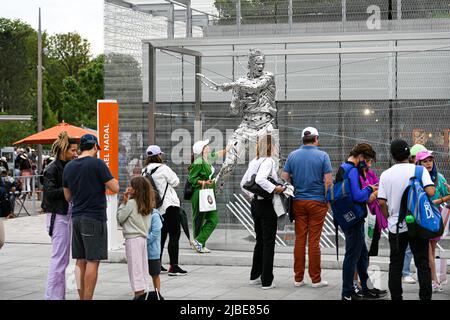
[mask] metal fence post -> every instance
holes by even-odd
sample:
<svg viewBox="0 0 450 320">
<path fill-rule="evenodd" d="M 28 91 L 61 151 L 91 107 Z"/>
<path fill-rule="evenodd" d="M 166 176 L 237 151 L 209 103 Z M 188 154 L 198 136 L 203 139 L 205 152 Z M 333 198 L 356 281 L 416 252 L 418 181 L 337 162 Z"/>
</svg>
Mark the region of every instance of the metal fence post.
<svg viewBox="0 0 450 320">
<path fill-rule="evenodd" d="M 36 197 L 35 182 L 36 184 L 35 178 L 36 180 L 36 175 L 33 175 L 32 178 L 32 208 L 33 213 L 36 214 Z"/>
<path fill-rule="evenodd" d="M 347 21 L 346 12 L 347 14 L 346 5 L 346 0 L 342 0 L 341 4 L 342 8 L 342 21 L 343 23 Z"/>
<path fill-rule="evenodd" d="M 237 35 L 240 36 L 241 30 L 241 0 L 236 0 L 236 19 Z"/>
<path fill-rule="evenodd" d="M 289 34 L 292 34 L 293 28 L 293 1 L 291 0 L 289 0 L 288 7 L 288 18 L 289 30 Z"/>
</svg>

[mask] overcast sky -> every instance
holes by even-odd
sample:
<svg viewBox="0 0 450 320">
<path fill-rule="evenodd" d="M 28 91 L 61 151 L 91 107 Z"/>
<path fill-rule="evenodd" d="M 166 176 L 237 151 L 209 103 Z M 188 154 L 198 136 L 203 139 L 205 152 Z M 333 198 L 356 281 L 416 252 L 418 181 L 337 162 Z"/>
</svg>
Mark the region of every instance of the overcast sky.
<svg viewBox="0 0 450 320">
<path fill-rule="evenodd" d="M 11 1 L 7 0 L 0 0 L 0 17 L 12 19 L 18 18 L 27 23 L 37 30 L 38 26 L 38 8 L 41 7 L 42 23 L 42 29 L 51 34 L 71 32 L 75 31 L 79 33 L 91 43 L 91 51 L 93 55 L 97 55 L 103 52 L 103 0 L 15 0 Z"/>
<path fill-rule="evenodd" d="M 76 31 L 84 37 L 88 39 L 91 44 L 91 51 L 94 56 L 103 53 L 103 12 L 104 0 L 0 0 L 0 17 L 12 19 L 21 19 L 37 30 L 38 26 L 38 8 L 41 7 L 42 15 L 42 29 L 51 34 L 58 33 L 63 33 Z M 215 0 L 192 0 L 192 7 L 196 9 L 215 14 L 217 13 L 213 4 Z M 130 0 L 134 3 L 150 2 L 163 3 L 165 0 Z"/>
</svg>

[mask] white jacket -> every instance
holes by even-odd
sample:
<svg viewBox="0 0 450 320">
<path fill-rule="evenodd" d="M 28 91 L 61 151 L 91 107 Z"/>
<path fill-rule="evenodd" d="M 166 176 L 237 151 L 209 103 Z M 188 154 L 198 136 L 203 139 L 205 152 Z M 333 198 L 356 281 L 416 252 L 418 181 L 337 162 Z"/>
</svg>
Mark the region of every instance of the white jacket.
<svg viewBox="0 0 450 320">
<path fill-rule="evenodd" d="M 168 186 L 167 190 L 162 206 L 158 210 L 161 214 L 161 215 L 165 214 L 167 208 L 171 206 L 180 207 L 180 201 L 174 188 L 178 186 L 180 182 L 179 178 L 176 174 L 171 168 L 164 164 L 158 163 L 151 163 L 141 171 L 143 176 L 146 168 L 148 174 L 157 167 L 160 167 L 151 175 L 156 185 L 159 194 L 162 199 L 167 184 Z"/>
</svg>

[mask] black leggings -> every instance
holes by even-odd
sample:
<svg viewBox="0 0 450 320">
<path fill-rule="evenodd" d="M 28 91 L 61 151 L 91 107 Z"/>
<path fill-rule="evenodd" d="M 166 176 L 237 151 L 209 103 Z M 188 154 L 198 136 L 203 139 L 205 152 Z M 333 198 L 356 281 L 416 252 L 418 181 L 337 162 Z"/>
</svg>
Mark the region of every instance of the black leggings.
<svg viewBox="0 0 450 320">
<path fill-rule="evenodd" d="M 161 262 L 162 260 L 163 250 L 168 234 L 169 238 L 168 249 L 170 261 L 170 265 L 178 265 L 179 247 L 179 241 L 181 232 L 180 221 L 180 216 L 179 207 L 170 206 L 166 210 L 166 212 L 163 216 L 163 226 L 161 232 Z"/>
</svg>

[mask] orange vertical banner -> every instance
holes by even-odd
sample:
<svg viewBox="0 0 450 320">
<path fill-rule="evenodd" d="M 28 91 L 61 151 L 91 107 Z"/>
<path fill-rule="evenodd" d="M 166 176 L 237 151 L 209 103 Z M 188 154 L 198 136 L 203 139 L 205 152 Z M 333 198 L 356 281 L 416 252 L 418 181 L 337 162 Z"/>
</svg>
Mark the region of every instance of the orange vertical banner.
<svg viewBox="0 0 450 320">
<path fill-rule="evenodd" d="M 119 106 L 117 100 L 97 100 L 97 123 L 99 143 L 102 150 L 99 153 L 99 158 L 105 162 L 114 177 L 118 180 L 119 178 L 119 165 L 118 161 L 119 143 Z M 114 194 L 108 190 L 107 190 L 107 194 Z"/>
</svg>

